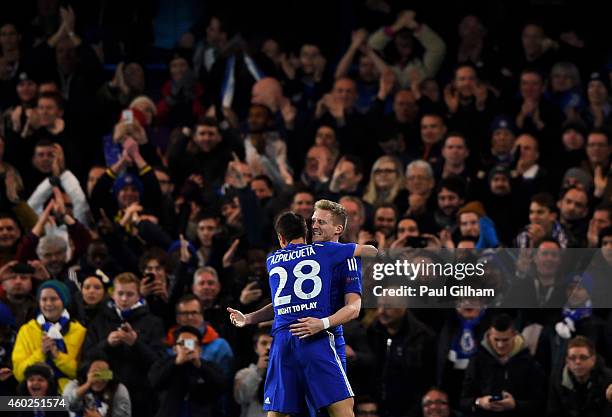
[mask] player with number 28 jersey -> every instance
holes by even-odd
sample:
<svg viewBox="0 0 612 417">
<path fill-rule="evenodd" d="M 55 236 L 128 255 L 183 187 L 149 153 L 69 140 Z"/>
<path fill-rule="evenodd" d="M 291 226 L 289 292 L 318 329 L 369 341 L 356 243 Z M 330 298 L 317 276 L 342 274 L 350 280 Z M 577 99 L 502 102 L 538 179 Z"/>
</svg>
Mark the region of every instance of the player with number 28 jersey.
<svg viewBox="0 0 612 417">
<path fill-rule="evenodd" d="M 344 275 L 334 274 L 334 270 L 344 267 L 354 256 L 356 245 L 331 242 L 319 242 L 311 244 L 289 244 L 266 258 L 271 290 L 273 295 L 274 323 L 272 331 L 274 338 L 264 396 L 264 410 L 288 413 L 295 413 L 304 409 L 304 401 L 306 397 L 318 409 L 354 395 L 335 347 L 334 336 L 329 332 L 322 332 L 308 339 L 299 339 L 290 333 L 289 326 L 301 318 L 309 317 L 324 318 L 334 313 L 338 307 L 331 296 L 342 285 L 334 280 L 347 279 Z"/>
</svg>

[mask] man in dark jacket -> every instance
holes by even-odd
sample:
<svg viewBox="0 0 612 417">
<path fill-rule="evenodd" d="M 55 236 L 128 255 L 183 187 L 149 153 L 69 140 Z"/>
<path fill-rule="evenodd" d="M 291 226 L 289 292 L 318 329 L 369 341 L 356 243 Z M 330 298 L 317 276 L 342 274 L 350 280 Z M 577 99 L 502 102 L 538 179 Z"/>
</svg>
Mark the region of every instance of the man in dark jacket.
<svg viewBox="0 0 612 417">
<path fill-rule="evenodd" d="M 569 341 L 566 357 L 566 365 L 561 371 L 553 374 L 551 381 L 548 402 L 547 416 L 554 417 L 578 417 L 612 416 L 612 404 L 606 401 L 605 395 L 606 389 L 612 382 L 612 370 L 597 362 L 597 354 L 592 341 L 582 336 L 578 336 Z"/>
<path fill-rule="evenodd" d="M 114 290 L 112 299 L 93 320 L 88 329 L 87 335 L 83 348 L 84 355 L 92 355 L 101 351 L 108 357 L 110 366 L 117 374 L 117 379 L 128 388 L 132 405 L 132 416 L 151 417 L 155 412 L 155 396 L 147 378 L 150 367 L 162 356 L 164 335 L 162 321 L 150 313 L 145 301 L 141 297 L 139 291 L 139 279 L 131 273 L 123 273 L 114 278 Z"/>
<path fill-rule="evenodd" d="M 213 405 L 217 404 L 216 399 L 224 390 L 226 382 L 222 369 L 212 362 L 202 360 L 200 355 L 202 334 L 196 328 L 189 326 L 181 326 L 174 331 L 173 335 L 176 342 L 172 349 L 173 354 L 157 361 L 149 372 L 149 379 L 155 390 L 162 394 L 159 411 L 155 416 L 164 417 L 182 416 L 197 417 L 206 417 L 214 415 Z"/>
<path fill-rule="evenodd" d="M 167 151 L 169 169 L 176 184 L 180 186 L 192 174 L 200 175 L 207 186 L 218 187 L 222 185 L 227 165 L 232 159 L 232 151 L 243 153 L 236 139 L 230 136 L 224 137 L 216 120 L 211 118 L 204 118 L 198 121 L 193 131 L 185 127 L 179 134 L 172 138 Z"/>
<path fill-rule="evenodd" d="M 384 405 L 383 416 L 394 416 L 417 415 L 421 397 L 432 384 L 435 376 L 435 340 L 433 332 L 424 324 L 415 318 L 413 314 L 405 308 L 385 308 L 379 307 L 377 320 L 367 330 L 367 335 L 374 357 L 380 361 L 378 365 L 373 380 L 378 403 Z"/>
<path fill-rule="evenodd" d="M 531 355 L 523 339 L 513 327 L 512 319 L 507 314 L 501 314 L 493 318 L 492 323 L 481 344 L 479 351 L 470 361 L 463 384 L 461 403 L 462 408 L 467 412 L 472 412 L 474 416 L 519 416 L 523 417 L 540 416 L 543 409 L 545 376 L 540 366 Z"/>
</svg>

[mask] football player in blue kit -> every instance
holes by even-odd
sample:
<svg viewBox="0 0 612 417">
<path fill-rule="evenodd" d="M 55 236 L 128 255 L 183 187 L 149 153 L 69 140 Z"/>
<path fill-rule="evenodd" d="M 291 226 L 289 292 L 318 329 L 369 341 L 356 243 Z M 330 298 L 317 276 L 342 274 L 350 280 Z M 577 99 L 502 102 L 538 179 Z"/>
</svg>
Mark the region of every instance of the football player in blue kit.
<svg viewBox="0 0 612 417">
<path fill-rule="evenodd" d="M 332 288 L 334 284 L 334 270 L 355 256 L 375 256 L 377 250 L 372 246 L 326 242 L 305 244 L 305 221 L 293 213 L 285 213 L 278 217 L 275 227 L 282 249 L 273 253 L 267 261 L 274 301 L 272 309 L 264 308 L 246 316 L 236 310 L 229 309 L 231 322 L 240 327 L 274 318 L 273 334 L 274 339 L 266 381 L 264 407 L 270 417 L 305 411 L 305 397 L 316 408 L 326 407 L 332 417 L 352 417 L 353 394 L 335 345 L 334 336 L 331 332 L 315 332 L 307 326 L 299 326 L 299 338 L 292 334 L 289 326 L 317 320 L 322 331 L 348 321 L 355 315 L 351 308 L 340 308 L 337 312 L 332 299 Z M 305 321 L 297 322 L 302 318 L 311 318 Z"/>
<path fill-rule="evenodd" d="M 346 371 L 346 346 L 343 334 L 342 324 L 358 317 L 361 307 L 361 258 L 352 257 L 334 269 L 332 292 L 332 311 L 336 312 L 343 307 L 352 314 L 338 325 L 329 329 L 334 335 L 336 350 Z M 346 227 L 348 219 L 346 211 L 342 205 L 328 200 L 320 200 L 315 203 L 315 209 L 311 219 L 312 242 L 338 242 Z M 290 326 L 291 332 L 295 335 L 301 337 L 311 336 L 324 329 L 320 320 L 312 317 L 298 319 L 298 323 Z"/>
</svg>

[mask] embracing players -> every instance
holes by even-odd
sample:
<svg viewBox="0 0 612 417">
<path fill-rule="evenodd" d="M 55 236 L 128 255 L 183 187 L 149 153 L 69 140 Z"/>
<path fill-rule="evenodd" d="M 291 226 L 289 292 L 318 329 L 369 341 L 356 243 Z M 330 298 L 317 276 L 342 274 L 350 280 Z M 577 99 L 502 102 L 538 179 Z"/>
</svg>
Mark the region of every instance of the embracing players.
<svg viewBox="0 0 612 417">
<path fill-rule="evenodd" d="M 356 279 L 348 277 L 344 270 L 358 270 L 354 256 L 373 256 L 378 252 L 373 246 L 327 242 L 305 243 L 306 227 L 304 220 L 298 215 L 289 212 L 278 216 L 275 227 L 282 248 L 269 256 L 267 261 L 271 289 L 274 296 L 272 308 L 267 307 L 245 316 L 237 310 L 229 309 L 231 322 L 240 327 L 249 324 L 254 324 L 274 318 L 273 333 L 274 338 L 264 395 L 264 408 L 272 417 L 306 410 L 305 397 L 316 408 L 327 407 L 331 417 L 352 415 L 353 394 L 341 359 L 338 354 L 334 334 L 328 331 L 320 332 L 352 320 L 358 313 L 360 302 L 359 295 L 345 290 L 346 284 Z M 345 225 L 346 215 L 343 209 L 335 203 L 322 201 L 318 203 L 313 218 L 315 240 L 324 235 L 329 239 L 337 240 Z M 341 307 L 343 295 L 345 299 L 345 306 Z"/>
</svg>

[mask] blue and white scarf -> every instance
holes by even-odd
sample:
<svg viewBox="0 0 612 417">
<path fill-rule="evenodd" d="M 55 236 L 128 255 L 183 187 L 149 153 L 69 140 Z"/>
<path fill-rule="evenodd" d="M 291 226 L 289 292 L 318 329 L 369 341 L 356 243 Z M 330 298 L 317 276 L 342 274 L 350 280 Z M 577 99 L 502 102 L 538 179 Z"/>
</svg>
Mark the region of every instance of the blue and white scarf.
<svg viewBox="0 0 612 417">
<path fill-rule="evenodd" d="M 476 340 L 474 329 L 480 322 L 485 313 L 484 307 L 476 318 L 468 320 L 459 315 L 458 316 L 460 323 L 459 333 L 453 341 L 448 356 L 449 361 L 453 362 L 454 369 L 465 370 L 469 364 L 469 360 L 476 352 L 478 347 Z"/>
<path fill-rule="evenodd" d="M 58 321 L 59 322 L 54 323 L 47 320 L 41 312 L 38 316 L 36 320 L 41 327 L 44 333 L 52 339 L 54 340 L 59 351 L 66 353 L 67 351 L 63 336 L 63 335 L 68 329 L 70 320 L 70 316 L 67 310 L 64 309 Z"/>
<path fill-rule="evenodd" d="M 63 336 L 68 330 L 70 321 L 70 316 L 67 310 L 64 309 L 57 323 L 54 323 L 47 320 L 41 312 L 36 319 L 37 323 L 41 326 L 43 332 L 48 336 L 55 341 L 57 348 L 60 352 L 67 353 L 67 348 Z M 56 378 L 67 377 L 55 364 L 52 358 L 48 356 L 46 362 L 52 369 Z"/>
<path fill-rule="evenodd" d="M 235 72 L 236 56 L 234 54 L 228 58 L 226 65 L 225 74 L 222 84 L 221 93 L 221 99 L 222 107 L 230 108 L 232 105 L 235 89 Z M 259 69 L 252 58 L 244 52 L 243 57 L 246 67 L 255 80 L 258 81 L 264 77 L 264 73 Z"/>
<path fill-rule="evenodd" d="M 142 307 L 146 305 L 146 302 L 144 298 L 140 298 L 139 301 L 127 309 L 122 310 L 111 300 L 110 302 L 112 306 L 121 320 L 122 321 L 127 321 L 131 317 L 135 310 Z"/>
<path fill-rule="evenodd" d="M 564 307 L 562 312 L 563 316 L 563 320 L 557 323 L 555 326 L 556 333 L 563 339 L 570 339 L 576 331 L 576 323 L 581 320 L 590 317 L 592 314 L 592 304 L 590 300 L 588 300 L 584 307 L 576 308 L 570 308 L 567 306 Z"/>
</svg>

